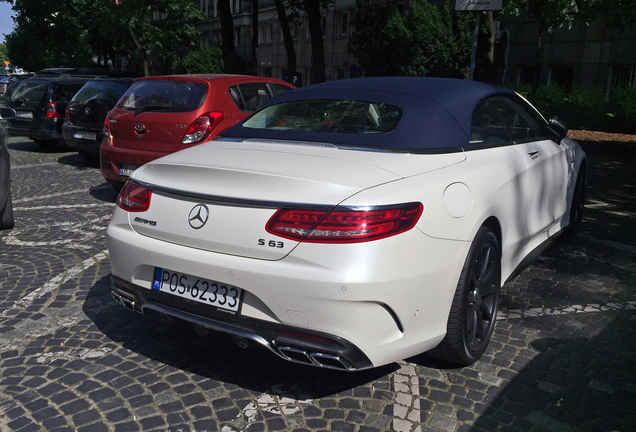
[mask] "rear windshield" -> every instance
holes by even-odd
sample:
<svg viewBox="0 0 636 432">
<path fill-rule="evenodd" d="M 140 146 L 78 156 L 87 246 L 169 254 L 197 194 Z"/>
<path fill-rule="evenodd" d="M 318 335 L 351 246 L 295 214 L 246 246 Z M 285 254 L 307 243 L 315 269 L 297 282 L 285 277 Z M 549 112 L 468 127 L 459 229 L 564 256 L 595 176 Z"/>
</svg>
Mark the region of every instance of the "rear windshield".
<svg viewBox="0 0 636 432">
<path fill-rule="evenodd" d="M 67 102 L 71 100 L 75 95 L 83 86 L 86 82 L 59 82 L 54 85 L 53 97 L 52 97 L 54 102 Z"/>
<path fill-rule="evenodd" d="M 370 102 L 351 100 L 307 100 L 286 102 L 266 107 L 243 123 L 243 128 L 266 130 L 327 133 L 348 134 L 382 134 L 390 132 L 397 126 L 402 116 L 402 110 L 397 106 L 384 103 Z"/>
<path fill-rule="evenodd" d="M 114 106 L 121 97 L 126 91 L 130 85 L 130 82 L 112 81 L 88 81 L 73 98 L 72 101 L 82 103 L 93 102 L 104 105 Z"/>
<path fill-rule="evenodd" d="M 208 88 L 207 84 L 183 81 L 163 80 L 150 80 L 133 83 L 118 104 L 116 108 L 138 112 L 143 111 L 157 111 L 186 112 L 198 109 L 203 103 L 207 94 Z"/>
<path fill-rule="evenodd" d="M 19 84 L 15 90 L 12 95 L 12 100 L 15 101 L 19 100 L 30 101 L 34 101 L 38 102 L 42 101 L 46 98 L 49 86 L 49 83 L 28 82 L 26 81 Z"/>
</svg>

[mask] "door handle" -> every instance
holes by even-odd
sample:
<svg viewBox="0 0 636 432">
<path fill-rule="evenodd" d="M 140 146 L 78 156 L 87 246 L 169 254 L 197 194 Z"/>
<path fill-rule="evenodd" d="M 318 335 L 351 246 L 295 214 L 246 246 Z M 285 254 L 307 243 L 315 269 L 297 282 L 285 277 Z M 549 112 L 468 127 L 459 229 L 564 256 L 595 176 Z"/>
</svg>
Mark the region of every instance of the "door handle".
<svg viewBox="0 0 636 432">
<path fill-rule="evenodd" d="M 537 159 L 540 155 L 540 151 L 531 151 L 533 152 L 528 152 L 528 156 L 533 160 Z"/>
</svg>

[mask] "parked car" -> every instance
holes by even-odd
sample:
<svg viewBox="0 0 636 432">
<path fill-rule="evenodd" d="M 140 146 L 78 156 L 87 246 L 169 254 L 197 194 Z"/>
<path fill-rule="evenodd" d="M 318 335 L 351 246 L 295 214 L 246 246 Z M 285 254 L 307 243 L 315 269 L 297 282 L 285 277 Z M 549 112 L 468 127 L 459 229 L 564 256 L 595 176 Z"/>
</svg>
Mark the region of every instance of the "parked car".
<svg viewBox="0 0 636 432">
<path fill-rule="evenodd" d="M 6 89 L 4 96 L 6 102 L 11 99 L 10 98 L 17 85 L 24 80 L 35 75 L 32 73 L 21 73 L 19 74 L 11 74 L 7 82 Z"/>
<path fill-rule="evenodd" d="M 105 133 L 100 152 L 101 168 L 104 178 L 116 188 L 120 189 L 133 171 L 143 164 L 176 151 L 210 140 L 226 129 L 256 110 L 259 105 L 273 96 L 295 88 L 284 81 L 270 78 L 236 75 L 173 75 L 140 78 L 135 81 L 110 113 L 104 125 Z"/>
<path fill-rule="evenodd" d="M 5 96 L 8 82 L 10 77 L 10 75 L 0 75 L 0 98 L 2 98 Z"/>
<path fill-rule="evenodd" d="M 99 78 L 88 82 L 79 90 L 68 104 L 65 111 L 65 120 L 62 126 L 62 132 L 65 142 L 87 159 L 99 158 L 100 148 L 103 137 L 104 122 L 108 113 L 131 85 L 135 78 Z"/>
<path fill-rule="evenodd" d="M 13 228 L 14 221 L 11 194 L 10 175 L 10 158 L 7 146 L 7 132 L 6 134 L 7 120 L 15 117 L 15 111 L 8 108 L 0 108 L 0 230 L 9 229 Z"/>
<path fill-rule="evenodd" d="M 9 100 L 6 101 L 7 105 L 16 110 L 16 118 L 9 122 L 9 134 L 16 136 L 26 136 L 34 141 L 37 145 L 48 146 L 56 144 L 62 139 L 62 127 L 66 106 L 76 93 L 86 82 L 99 76 L 121 75 L 120 72 L 96 69 L 82 69 L 54 68 L 40 71 L 33 77 L 25 80 L 16 87 Z"/>
<path fill-rule="evenodd" d="M 268 101 L 264 108 L 210 142 L 149 163 L 134 172 L 120 194 L 106 235 L 113 269 L 111 291 L 114 299 L 135 312 L 153 311 L 259 343 L 286 360 L 345 371 L 376 367 L 427 351 L 451 364 L 468 365 L 482 357 L 495 327 L 500 289 L 559 234 L 573 235 L 580 227 L 586 176 L 586 155 L 576 142 L 566 138 L 567 128 L 556 119 L 548 121 L 520 95 L 504 87 L 471 81 L 433 78 L 365 78 L 330 82 L 298 89 Z"/>
</svg>

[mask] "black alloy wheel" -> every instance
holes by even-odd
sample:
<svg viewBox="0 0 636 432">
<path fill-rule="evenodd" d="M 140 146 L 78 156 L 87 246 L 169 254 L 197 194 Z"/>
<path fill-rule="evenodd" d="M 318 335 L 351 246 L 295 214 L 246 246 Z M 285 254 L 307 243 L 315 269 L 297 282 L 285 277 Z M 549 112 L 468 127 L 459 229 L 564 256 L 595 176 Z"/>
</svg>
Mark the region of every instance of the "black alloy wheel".
<svg viewBox="0 0 636 432">
<path fill-rule="evenodd" d="M 578 173 L 570 207 L 570 218 L 569 225 L 564 230 L 562 236 L 564 239 L 569 240 L 573 239 L 575 235 L 579 232 L 581 227 L 586 193 L 586 167 L 583 163 Z"/>
<path fill-rule="evenodd" d="M 486 227 L 481 227 L 471 247 L 462 271 L 450 311 L 446 335 L 441 344 L 430 353 L 441 360 L 457 365 L 467 366 L 478 360 L 484 354 L 494 330 L 498 308 L 501 279 L 501 253 L 498 239 L 491 230 Z"/>
</svg>

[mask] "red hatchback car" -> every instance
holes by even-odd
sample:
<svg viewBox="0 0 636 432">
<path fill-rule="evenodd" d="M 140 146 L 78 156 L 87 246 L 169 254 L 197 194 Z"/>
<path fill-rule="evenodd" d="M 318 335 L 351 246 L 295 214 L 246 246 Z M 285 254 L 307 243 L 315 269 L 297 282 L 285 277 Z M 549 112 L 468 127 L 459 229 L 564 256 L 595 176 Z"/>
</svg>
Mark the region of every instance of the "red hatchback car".
<svg viewBox="0 0 636 432">
<path fill-rule="evenodd" d="M 101 170 L 104 178 L 116 188 L 120 189 L 134 170 L 145 163 L 174 152 L 212 139 L 253 112 L 267 99 L 295 88 L 287 82 L 271 78 L 239 75 L 174 75 L 147 77 L 136 79 L 106 118 L 104 125 L 104 137 L 100 148 Z"/>
</svg>

